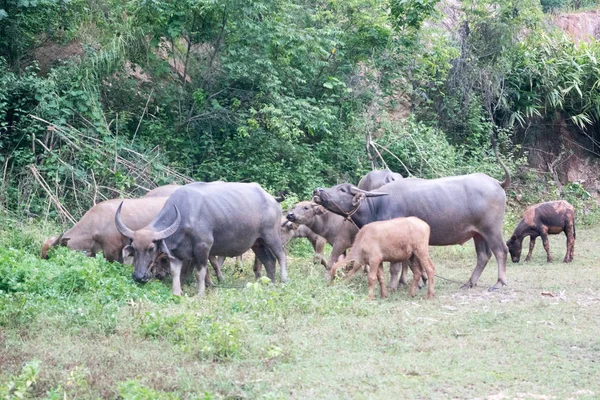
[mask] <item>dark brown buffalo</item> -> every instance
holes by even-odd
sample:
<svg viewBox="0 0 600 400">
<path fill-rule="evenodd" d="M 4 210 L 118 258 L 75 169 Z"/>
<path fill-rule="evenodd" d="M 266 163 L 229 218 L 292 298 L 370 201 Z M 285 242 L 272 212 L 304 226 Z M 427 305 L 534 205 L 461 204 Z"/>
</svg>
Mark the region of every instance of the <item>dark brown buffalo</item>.
<svg viewBox="0 0 600 400">
<path fill-rule="evenodd" d="M 508 248 L 511 255 L 512 261 L 516 263 L 520 261 L 523 240 L 526 236 L 530 236 L 530 245 L 529 252 L 525 260 L 526 262 L 530 260 L 535 245 L 535 241 L 538 236 L 542 237 L 543 244 L 547 254 L 547 261 L 552 263 L 552 257 L 549 249 L 548 234 L 557 234 L 564 232 L 567 238 L 567 249 L 564 261 L 565 263 L 572 262 L 574 255 L 574 244 L 576 236 L 574 215 L 574 207 L 568 202 L 562 200 L 556 201 L 546 202 L 534 205 L 526 209 L 520 222 L 507 243 Z"/>
</svg>

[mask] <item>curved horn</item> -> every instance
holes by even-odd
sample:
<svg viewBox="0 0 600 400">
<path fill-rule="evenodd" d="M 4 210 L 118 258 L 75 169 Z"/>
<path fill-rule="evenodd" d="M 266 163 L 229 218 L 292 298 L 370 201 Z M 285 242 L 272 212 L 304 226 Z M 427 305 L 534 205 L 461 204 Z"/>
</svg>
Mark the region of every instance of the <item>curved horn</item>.
<svg viewBox="0 0 600 400">
<path fill-rule="evenodd" d="M 176 214 L 175 221 L 168 227 L 160 231 L 156 232 L 153 236 L 152 240 L 157 241 L 162 240 L 172 235 L 178 228 L 181 222 L 181 216 L 177 206 L 174 205 L 175 210 Z"/>
<path fill-rule="evenodd" d="M 388 195 L 388 193 L 380 192 L 376 192 L 371 191 L 367 192 L 365 192 L 363 193 L 367 196 L 365 197 L 378 197 Z"/>
<path fill-rule="evenodd" d="M 130 239 L 133 239 L 134 233 L 134 231 L 128 228 L 123 222 L 121 218 L 121 210 L 123 203 L 124 202 L 121 202 L 116 212 L 115 217 L 115 224 L 116 226 L 118 231 L 124 236 Z"/>
<path fill-rule="evenodd" d="M 351 186 L 351 193 L 354 194 L 362 193 L 363 194 L 367 197 L 376 197 L 388 195 L 388 193 L 371 191 L 366 191 L 353 186 Z"/>
</svg>

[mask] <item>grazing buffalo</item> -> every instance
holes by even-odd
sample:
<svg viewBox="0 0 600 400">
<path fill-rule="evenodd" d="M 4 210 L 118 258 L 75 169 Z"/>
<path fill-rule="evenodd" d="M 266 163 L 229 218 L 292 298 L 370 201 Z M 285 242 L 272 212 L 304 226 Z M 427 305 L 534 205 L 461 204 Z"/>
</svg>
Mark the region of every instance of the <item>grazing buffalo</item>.
<svg viewBox="0 0 600 400">
<path fill-rule="evenodd" d="M 341 184 L 327 189 L 317 188 L 314 193 L 314 200 L 332 212 L 352 219 L 359 228 L 371 222 L 401 217 L 415 216 L 428 223 L 431 229 L 430 245 L 449 245 L 462 244 L 470 239 L 474 239 L 477 255 L 477 265 L 468 282 L 463 287 L 474 287 L 493 252 L 498 266 L 498 281 L 490 290 L 506 285 L 506 259 L 508 250 L 502 236 L 502 222 L 505 210 L 506 196 L 504 190 L 510 183 L 510 176 L 506 167 L 502 165 L 505 172 L 505 182 L 500 182 L 482 173 L 428 180 L 411 178 L 395 181 L 383 186 L 376 191 L 364 191 L 350 184 Z"/>
<path fill-rule="evenodd" d="M 145 282 L 150 279 L 149 268 L 162 252 L 167 255 L 173 281 L 173 294 L 181 295 L 180 277 L 182 265 L 185 261 L 190 261 L 195 271 L 199 295 L 204 292 L 204 280 L 206 273 L 206 267 L 210 257 L 221 256 L 234 257 L 242 254 L 251 248 L 266 268 L 268 277 L 274 282 L 276 261 L 281 265 L 281 281 L 287 281 L 286 255 L 280 237 L 281 208 L 275 200 L 257 184 L 239 183 L 193 183 L 182 187 L 171 195 L 158 215 L 145 227 L 135 230 L 127 226 L 122 219 L 120 205 L 115 216 L 115 223 L 120 233 L 132 240 L 130 244 L 123 250 L 134 256 L 134 281 Z"/>
<path fill-rule="evenodd" d="M 163 207 L 168 197 L 151 197 L 138 199 L 113 199 L 96 204 L 71 228 L 57 237 L 52 237 L 46 240 L 41 249 L 41 259 L 47 259 L 49 249 L 54 246 L 65 246 L 72 250 L 81 251 L 92 257 L 101 252 L 106 259 L 111 262 L 115 261 L 125 264 L 132 264 L 132 258 L 123 254 L 123 249 L 127 246 L 129 239 L 120 234 L 114 222 L 115 215 L 119 205 L 123 202 L 123 221 L 134 229 L 139 229 L 150 223 Z M 153 271 L 156 277 L 161 279 L 166 275 L 166 271 L 160 266 L 164 263 L 158 262 L 154 265 Z M 223 279 L 219 265 L 215 260 L 210 260 L 220 283 Z M 207 284 L 213 285 L 209 274 L 206 279 Z"/>
<path fill-rule="evenodd" d="M 49 248 L 55 246 L 65 246 L 73 250 L 81 251 L 92 257 L 101 252 L 108 261 L 117 261 L 123 263 L 122 250 L 128 243 L 128 239 L 122 236 L 117 229 L 114 222 L 114 217 L 119 205 L 123 202 L 123 221 L 134 229 L 139 229 L 148 224 L 159 212 L 163 207 L 167 199 L 166 197 L 151 197 L 153 198 L 130 199 L 126 200 L 118 199 L 108 200 L 97 204 L 87 211 L 81 219 L 70 229 L 58 236 L 50 238 L 42 245 L 41 258 L 46 259 Z"/>
<path fill-rule="evenodd" d="M 351 221 L 347 221 L 341 216 L 328 211 L 321 206 L 313 202 L 304 201 L 297 204 L 287 215 L 288 220 L 295 223 L 307 226 L 311 231 L 324 238 L 333 246 L 332 252 L 328 262 L 321 258 L 321 262 L 325 268 L 329 271 L 334 262 L 352 245 L 352 242 L 358 230 Z"/>
<path fill-rule="evenodd" d="M 388 169 L 382 170 L 374 170 L 368 173 L 359 181 L 358 188 L 367 191 L 371 191 L 377 189 L 382 186 L 395 181 L 403 179 L 402 175 L 393 172 Z"/>
<path fill-rule="evenodd" d="M 547 254 L 547 261 L 552 263 L 552 257 L 550 253 L 548 239 L 548 234 L 557 234 L 564 232 L 567 238 L 567 251 L 564 260 L 565 263 L 572 262 L 574 255 L 574 243 L 576 237 L 574 215 L 574 207 L 566 201 L 562 200 L 542 203 L 534 205 L 526 209 L 520 222 L 513 233 L 507 244 L 513 262 L 518 263 L 520 260 L 523 238 L 530 235 L 530 245 L 529 252 L 525 260 L 526 262 L 530 260 L 535 245 L 535 241 L 538 236 L 542 237 L 543 244 Z"/>
<path fill-rule="evenodd" d="M 398 262 L 411 261 L 411 268 L 413 272 L 413 280 L 409 292 L 410 297 L 414 296 L 423 271 L 426 271 L 428 278 L 428 291 L 427 298 L 434 297 L 434 285 L 435 267 L 429 257 L 428 248 L 430 233 L 430 227 L 423 221 L 415 217 L 408 217 L 370 223 L 361 228 L 346 258 L 342 256 L 331 269 L 332 282 L 339 267 L 347 266 L 353 269 L 347 274 L 345 280 L 349 280 L 361 266 L 369 265 L 368 285 L 369 291 L 369 299 L 373 299 L 373 289 L 376 277 L 379 282 L 382 298 L 387 296 L 383 274 L 383 261 Z"/>
<path fill-rule="evenodd" d="M 168 185 L 160 186 L 156 188 L 149 191 L 144 197 L 148 198 L 151 197 L 168 197 L 174 192 L 182 186 L 180 185 L 175 184 L 172 184 Z"/>
</svg>

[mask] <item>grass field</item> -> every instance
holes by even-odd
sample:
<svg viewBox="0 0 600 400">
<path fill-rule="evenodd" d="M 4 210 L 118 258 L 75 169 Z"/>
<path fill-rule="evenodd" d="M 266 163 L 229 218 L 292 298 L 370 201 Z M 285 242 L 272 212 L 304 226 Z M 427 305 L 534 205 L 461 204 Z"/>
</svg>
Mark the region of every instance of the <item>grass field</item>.
<svg viewBox="0 0 600 400">
<path fill-rule="evenodd" d="M 211 399 L 215 398 L 284 399 L 290 398 L 417 399 L 473 398 L 490 399 L 600 399 L 600 228 L 579 228 L 573 264 L 564 265 L 565 236 L 552 236 L 551 247 L 556 263 L 548 265 L 540 242 L 531 263 L 508 265 L 509 286 L 495 293 L 485 290 L 498 278 L 495 263 L 488 265 L 477 288 L 462 291 L 459 284 L 439 278 L 436 282 L 437 298 L 426 302 L 423 289 L 414 299 L 408 298 L 404 287 L 385 300 L 366 301 L 366 278 L 360 274 L 350 283 L 326 287 L 321 267 L 312 266 L 305 246 L 296 246 L 289 259 L 290 281 L 287 285 L 254 283 L 249 277 L 233 278 L 231 266 L 225 270 L 229 287 L 209 290 L 205 298 L 172 298 L 168 284 L 156 282 L 140 287 L 129 279 L 130 270 L 59 249 L 50 261 L 39 261 L 34 254 L 37 235 L 16 238 L 0 234 L 0 243 L 23 248 L 0 252 L 0 301 L 0 398 L 15 396 L 62 399 L 111 398 L 139 399 L 164 398 Z M 431 249 L 439 276 L 463 282 L 468 279 L 475 263 L 473 245 Z M 184 289 L 189 296 L 195 289 L 189 285 Z M 250 274 L 250 258 L 244 268 Z"/>
</svg>

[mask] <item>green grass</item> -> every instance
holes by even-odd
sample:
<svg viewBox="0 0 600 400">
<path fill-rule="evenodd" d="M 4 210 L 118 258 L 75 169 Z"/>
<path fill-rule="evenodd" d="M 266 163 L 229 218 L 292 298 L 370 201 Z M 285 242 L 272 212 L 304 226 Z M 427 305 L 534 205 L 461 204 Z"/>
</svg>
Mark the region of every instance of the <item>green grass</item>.
<svg viewBox="0 0 600 400">
<path fill-rule="evenodd" d="M 551 249 L 556 262 L 548 265 L 540 242 L 531 263 L 508 265 L 509 286 L 497 292 L 486 292 L 498 277 L 495 263 L 488 265 L 477 288 L 462 291 L 459 284 L 441 279 L 436 280 L 436 299 L 426 301 L 422 290 L 411 300 L 404 287 L 384 300 L 367 301 L 366 278 L 360 274 L 351 283 L 326 286 L 321 267 L 312 266 L 306 245 L 295 244 L 289 258 L 290 283 L 271 285 L 252 282 L 251 258 L 245 260 L 246 277 L 233 277 L 233 266 L 226 263 L 227 288 L 212 288 L 203 299 L 193 298 L 194 286 L 186 285 L 184 298 L 172 298 L 168 283 L 155 282 L 141 287 L 129 279 L 131 268 L 86 257 L 61 249 L 48 261 L 38 260 L 34 244 L 48 232 L 33 232 L 26 226 L 2 231 L 0 241 L 0 398 L 21 395 L 39 398 L 209 399 L 218 398 L 280 399 L 295 398 L 459 398 L 520 399 L 561 398 L 590 399 L 600 397 L 600 274 L 598 265 L 600 228 L 579 228 L 573 264 L 560 263 L 565 251 L 564 235 L 551 237 Z M 432 249 L 432 258 L 441 277 L 464 282 L 469 278 L 475 263 L 473 246 L 469 245 Z"/>
</svg>

